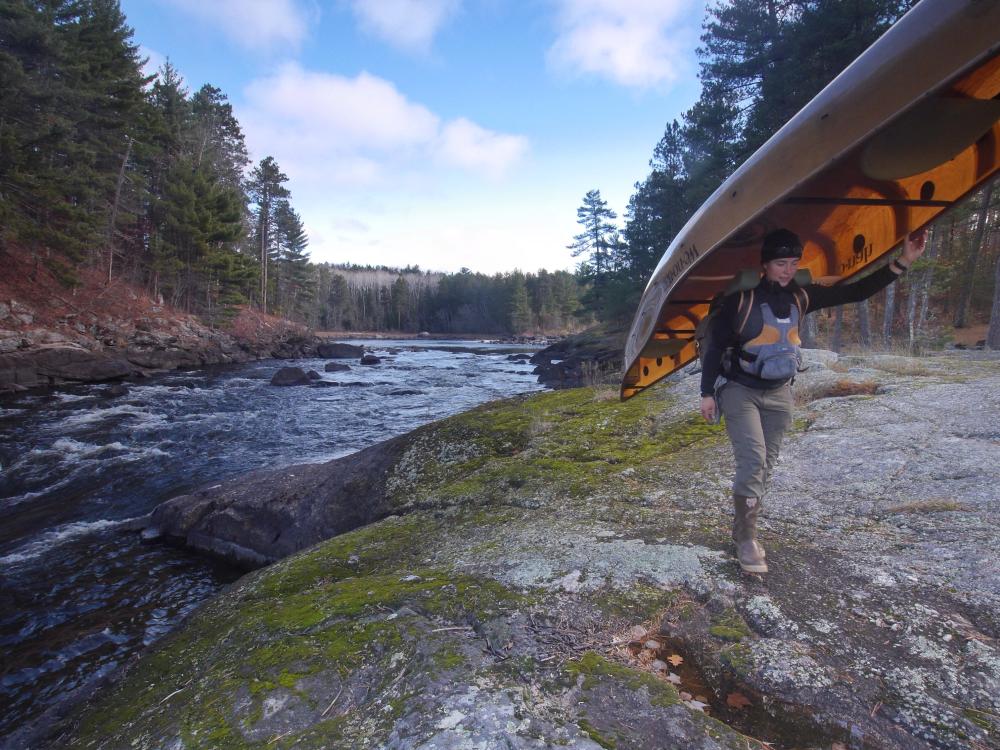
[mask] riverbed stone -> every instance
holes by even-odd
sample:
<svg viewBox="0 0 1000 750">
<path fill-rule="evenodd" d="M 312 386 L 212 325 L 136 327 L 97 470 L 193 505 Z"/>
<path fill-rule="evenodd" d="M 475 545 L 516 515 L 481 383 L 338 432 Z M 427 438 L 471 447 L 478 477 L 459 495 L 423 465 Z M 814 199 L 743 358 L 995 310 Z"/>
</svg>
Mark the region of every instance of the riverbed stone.
<svg viewBox="0 0 1000 750">
<path fill-rule="evenodd" d="M 273 386 L 287 386 L 308 385 L 312 380 L 306 372 L 301 368 L 297 367 L 282 367 L 273 374 L 270 383 Z"/>
<path fill-rule="evenodd" d="M 198 548 L 237 546 L 273 563 L 246 576 L 202 609 L 51 735 L 53 746 L 170 747 L 199 738 L 228 738 L 229 744 L 415 748 L 744 748 L 766 742 L 785 747 L 923 750 L 998 746 L 1000 687 L 1000 576 L 996 575 L 1000 476 L 1000 372 L 997 361 L 948 357 L 891 360 L 859 357 L 822 358 L 799 378 L 800 406 L 764 503 L 761 534 L 772 572 L 765 576 L 742 575 L 731 553 L 728 493 L 732 461 L 722 426 L 706 425 L 696 414 L 699 375 L 689 370 L 621 405 L 614 389 L 572 389 L 493 402 L 333 462 L 258 473 L 171 500 L 155 511 L 153 525 Z"/>
<path fill-rule="evenodd" d="M 364 347 L 359 345 L 355 345 L 337 342 L 322 342 L 316 346 L 317 356 L 328 359 L 359 359 L 364 353 Z"/>
</svg>

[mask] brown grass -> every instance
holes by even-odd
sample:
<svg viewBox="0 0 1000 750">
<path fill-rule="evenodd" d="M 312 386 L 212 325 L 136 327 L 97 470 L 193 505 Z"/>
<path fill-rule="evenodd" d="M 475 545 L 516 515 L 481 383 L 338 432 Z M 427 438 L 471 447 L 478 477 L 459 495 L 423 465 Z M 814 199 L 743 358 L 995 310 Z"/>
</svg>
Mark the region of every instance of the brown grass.
<svg viewBox="0 0 1000 750">
<path fill-rule="evenodd" d="M 972 509 L 967 505 L 951 499 L 927 499 L 929 500 L 916 501 L 891 507 L 888 509 L 888 513 L 905 514 L 946 512 L 952 512 L 956 511 L 967 512 Z"/>
<path fill-rule="evenodd" d="M 927 376 L 932 374 L 930 370 L 922 363 L 909 358 L 901 357 L 888 360 L 884 359 L 871 362 L 870 366 L 875 369 L 894 374 L 909 376 Z"/>
<path fill-rule="evenodd" d="M 842 397 L 860 395 L 873 395 L 877 393 L 880 384 L 874 380 L 854 381 L 847 378 L 841 378 L 832 383 L 822 384 L 810 389 L 804 389 L 796 392 L 796 402 L 801 405 L 820 399 L 835 397 Z"/>
</svg>

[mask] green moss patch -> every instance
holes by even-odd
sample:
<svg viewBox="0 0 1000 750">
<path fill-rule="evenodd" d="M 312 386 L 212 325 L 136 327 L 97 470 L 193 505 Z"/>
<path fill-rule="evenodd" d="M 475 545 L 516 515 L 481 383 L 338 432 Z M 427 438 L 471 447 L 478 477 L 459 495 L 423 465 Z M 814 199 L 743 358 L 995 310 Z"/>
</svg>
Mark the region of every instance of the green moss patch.
<svg viewBox="0 0 1000 750">
<path fill-rule="evenodd" d="M 675 591 L 667 591 L 655 585 L 640 582 L 625 590 L 603 589 L 592 597 L 594 604 L 601 608 L 607 614 L 639 621 L 651 620 L 660 611 L 671 608 L 677 603 L 679 594 Z"/>
<path fill-rule="evenodd" d="M 665 403 L 653 394 L 623 403 L 603 399 L 594 388 L 579 388 L 525 396 L 488 404 L 439 423 L 407 453 L 390 482 L 401 503 L 475 501 L 493 504 L 518 503 L 520 499 L 542 497 L 577 498 L 589 495 L 628 469 L 654 470 L 681 449 L 705 440 L 720 440 L 724 430 L 718 425 L 709 425 L 695 413 L 664 426 L 657 421 Z"/>
<path fill-rule="evenodd" d="M 419 513 L 404 519 L 391 519 L 338 537 L 245 578 L 239 585 L 210 604 L 152 654 L 88 714 L 80 728 L 81 738 L 127 745 L 132 723 L 141 722 L 144 732 L 162 730 L 167 737 L 181 728 L 188 747 L 247 747 L 245 731 L 261 718 L 261 704 L 271 692 L 290 690 L 311 705 L 316 702 L 305 687 L 317 678 L 340 685 L 363 667 L 373 666 L 387 685 L 398 671 L 387 667 L 399 655 L 410 662 L 428 641 L 428 625 L 484 620 L 531 600 L 491 580 L 456 574 L 448 569 L 410 565 L 423 546 L 435 520 Z M 446 646 L 431 652 L 431 668 L 454 669 L 463 663 L 462 653 Z M 237 711 L 240 694 L 251 705 Z M 340 722 L 330 727 L 342 731 L 347 724 Z"/>
<path fill-rule="evenodd" d="M 567 673 L 574 677 L 582 675 L 584 679 L 582 687 L 586 690 L 593 689 L 604 680 L 611 679 L 632 690 L 647 689 L 651 705 L 664 707 L 674 705 L 680 702 L 679 695 L 673 685 L 650 674 L 609 660 L 595 652 L 589 651 L 578 659 L 568 662 L 565 666 Z"/>
<path fill-rule="evenodd" d="M 726 646 L 722 649 L 719 654 L 721 662 L 731 669 L 738 675 L 745 678 L 749 673 L 752 667 L 752 656 L 749 647 L 741 643 Z"/>
<path fill-rule="evenodd" d="M 730 608 L 714 619 L 709 629 L 709 633 L 713 636 L 726 641 L 739 642 L 753 634 L 738 612 Z"/>
<path fill-rule="evenodd" d="M 591 739 L 603 748 L 613 749 L 617 747 L 617 743 L 613 740 L 600 733 L 594 726 L 584 719 L 579 719 L 578 724 L 579 728 Z"/>
</svg>

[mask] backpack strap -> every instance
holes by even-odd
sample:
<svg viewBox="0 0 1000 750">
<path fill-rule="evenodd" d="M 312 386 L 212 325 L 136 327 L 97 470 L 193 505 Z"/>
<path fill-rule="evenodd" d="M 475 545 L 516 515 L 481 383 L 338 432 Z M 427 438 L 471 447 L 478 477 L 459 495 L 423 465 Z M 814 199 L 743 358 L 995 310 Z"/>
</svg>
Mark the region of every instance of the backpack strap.
<svg viewBox="0 0 1000 750">
<path fill-rule="evenodd" d="M 797 307 L 798 308 L 800 322 L 802 320 L 809 305 L 809 296 L 805 289 L 799 287 L 795 289 L 793 296 Z"/>
<path fill-rule="evenodd" d="M 754 290 L 750 289 L 748 294 L 744 291 L 740 291 L 740 295 L 737 310 L 737 318 L 738 324 L 734 330 L 738 338 L 744 329 L 751 313 L 754 300 Z"/>
</svg>

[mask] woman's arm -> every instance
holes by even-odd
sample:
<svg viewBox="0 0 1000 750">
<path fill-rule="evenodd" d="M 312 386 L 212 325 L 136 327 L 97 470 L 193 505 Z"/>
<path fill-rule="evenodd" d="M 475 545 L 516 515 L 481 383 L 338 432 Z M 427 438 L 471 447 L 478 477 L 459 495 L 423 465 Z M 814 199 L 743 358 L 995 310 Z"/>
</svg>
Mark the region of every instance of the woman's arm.
<svg viewBox="0 0 1000 750">
<path fill-rule="evenodd" d="M 807 285 L 804 290 L 808 296 L 807 313 L 823 308 L 865 300 L 898 279 L 922 254 L 925 248 L 925 232 L 921 230 L 904 238 L 902 254 L 887 265 L 855 283 L 837 285 L 828 287 L 816 284 Z"/>
<path fill-rule="evenodd" d="M 732 344 L 735 334 L 732 325 L 738 306 L 739 294 L 733 294 L 723 300 L 722 306 L 711 322 L 709 331 L 704 340 L 707 348 L 703 360 L 703 367 L 701 381 L 701 393 L 703 397 L 712 396 L 714 392 L 716 379 L 721 372 L 721 361 L 724 350 Z"/>
</svg>

